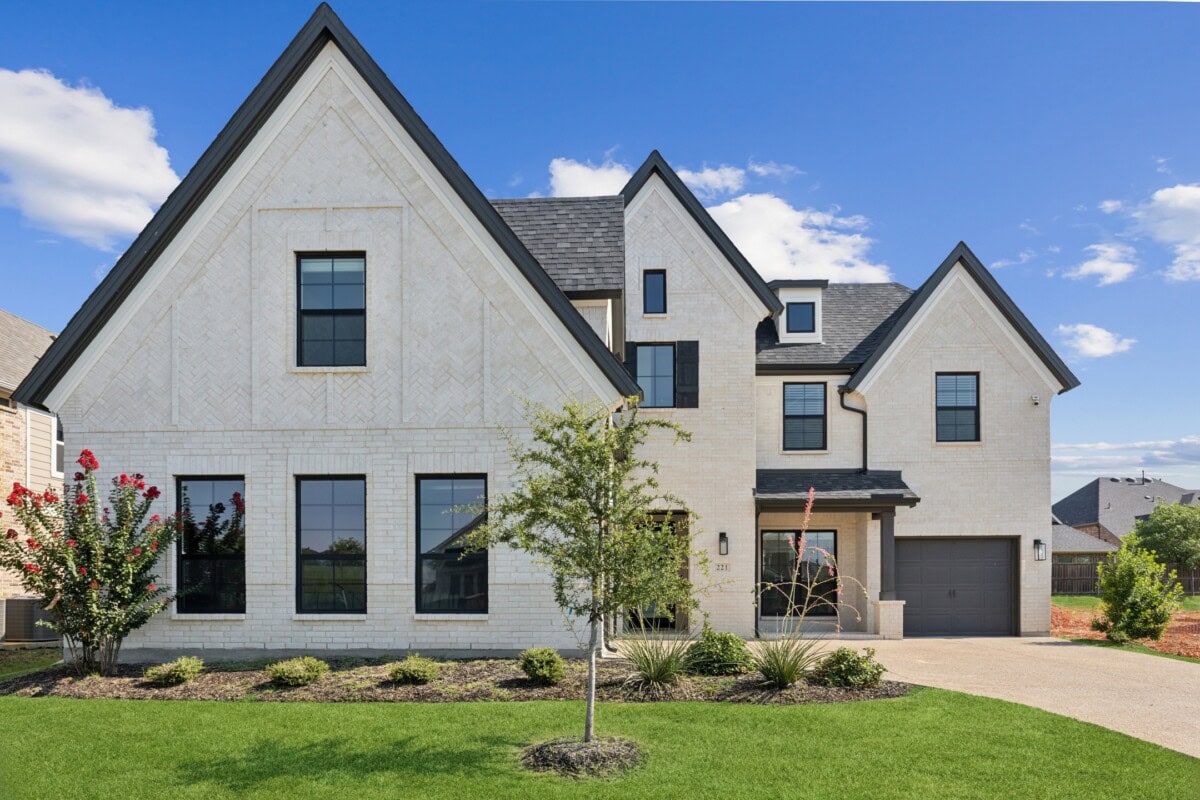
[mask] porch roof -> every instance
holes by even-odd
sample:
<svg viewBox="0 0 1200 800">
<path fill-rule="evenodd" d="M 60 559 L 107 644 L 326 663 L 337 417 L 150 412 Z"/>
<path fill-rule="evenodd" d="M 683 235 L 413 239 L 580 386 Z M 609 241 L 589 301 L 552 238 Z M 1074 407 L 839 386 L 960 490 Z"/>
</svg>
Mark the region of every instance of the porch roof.
<svg viewBox="0 0 1200 800">
<path fill-rule="evenodd" d="M 839 469 L 818 470 L 798 469 L 758 469 L 756 481 L 756 502 L 764 508 L 801 507 L 806 503 L 810 487 L 815 490 L 815 507 L 822 508 L 837 507 L 860 510 L 880 510 L 902 506 L 915 506 L 921 498 L 903 481 L 900 471 Z"/>
</svg>

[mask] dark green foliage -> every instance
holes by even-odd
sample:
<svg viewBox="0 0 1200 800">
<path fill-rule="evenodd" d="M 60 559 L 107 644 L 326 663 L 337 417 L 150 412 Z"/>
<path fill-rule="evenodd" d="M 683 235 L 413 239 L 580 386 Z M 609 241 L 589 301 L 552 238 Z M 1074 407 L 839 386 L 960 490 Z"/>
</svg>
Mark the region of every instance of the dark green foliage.
<svg viewBox="0 0 1200 800">
<path fill-rule="evenodd" d="M 391 680 L 399 684 L 412 685 L 424 685 L 436 679 L 441 671 L 441 665 L 434 660 L 414 654 L 409 656 L 402 661 L 392 664 L 389 668 L 388 673 Z"/>
<path fill-rule="evenodd" d="M 644 689 L 654 691 L 664 689 L 677 683 L 688 672 L 688 654 L 690 646 L 689 639 L 656 639 L 644 634 L 623 641 L 621 651 L 634 667 L 636 675 L 629 681 Z"/>
<path fill-rule="evenodd" d="M 316 682 L 330 670 L 327 663 L 311 656 L 304 656 L 277 662 L 266 667 L 266 671 L 272 682 L 277 686 L 288 687 L 305 686 Z"/>
<path fill-rule="evenodd" d="M 519 660 L 519 665 L 522 670 L 530 679 L 546 685 L 556 685 L 564 679 L 566 672 L 565 661 L 554 648 L 530 648 L 521 653 Z"/>
<path fill-rule="evenodd" d="M 198 657 L 184 656 L 170 662 L 150 667 L 145 670 L 143 678 L 146 682 L 156 686 L 174 686 L 189 682 L 201 673 L 204 668 L 204 662 Z"/>
<path fill-rule="evenodd" d="M 864 688 L 878 686 L 885 671 L 883 665 L 874 659 L 875 649 L 865 648 L 862 655 L 846 647 L 839 647 L 827 656 L 813 671 L 811 678 L 815 683 L 833 687 Z"/>
<path fill-rule="evenodd" d="M 1105 632 L 1108 640 L 1119 643 L 1142 638 L 1161 639 L 1173 613 L 1179 605 L 1182 589 L 1176 581 L 1176 573 L 1159 563 L 1154 552 L 1143 548 L 1137 533 L 1130 533 L 1123 540 L 1119 551 L 1107 557 L 1107 561 L 1098 565 L 1097 570 L 1101 592 L 1101 616 L 1093 621 L 1093 628 Z"/>
<path fill-rule="evenodd" d="M 1185 568 L 1200 568 L 1200 506 L 1186 506 L 1175 503 L 1157 505 L 1148 518 L 1138 521 L 1135 528 L 1144 548 L 1156 552 L 1160 561 L 1167 564 L 1178 564 Z"/>
<path fill-rule="evenodd" d="M 821 643 L 816 640 L 806 640 L 788 637 L 779 639 L 763 641 L 754 657 L 754 665 L 769 685 L 780 690 L 786 689 L 803 679 L 807 678 L 821 659 L 821 653 L 816 647 Z"/>
<path fill-rule="evenodd" d="M 688 653 L 689 669 L 692 673 L 702 675 L 732 675 L 743 674 L 752 670 L 754 666 L 752 655 L 745 641 L 735 634 L 713 630 L 706 621 L 699 640 L 692 644 Z"/>
</svg>

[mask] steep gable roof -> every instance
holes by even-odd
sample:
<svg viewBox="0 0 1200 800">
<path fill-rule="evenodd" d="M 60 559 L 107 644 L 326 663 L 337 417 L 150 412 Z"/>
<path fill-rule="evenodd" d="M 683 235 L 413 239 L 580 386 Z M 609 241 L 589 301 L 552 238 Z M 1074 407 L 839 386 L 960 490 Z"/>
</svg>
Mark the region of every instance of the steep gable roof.
<svg viewBox="0 0 1200 800">
<path fill-rule="evenodd" d="M 1079 526 L 1096 524 L 1117 537 L 1123 537 L 1134 529 L 1137 518 L 1150 514 L 1159 503 L 1181 503 L 1192 506 L 1196 501 L 1196 492 L 1169 483 L 1160 479 L 1125 478 L 1105 476 L 1089 482 L 1053 505 L 1052 511 L 1065 525 Z"/>
<path fill-rule="evenodd" d="M 1060 383 L 1060 394 L 1076 387 L 1080 382 L 965 243 L 959 242 L 934 273 L 927 279 L 906 304 L 898 319 L 872 353 L 846 384 L 846 389 L 851 391 L 857 388 L 879 362 L 890 347 L 900 336 L 956 265 L 961 262 L 966 270 L 1015 330 Z"/>
<path fill-rule="evenodd" d="M 0 311 L 0 390 L 6 394 L 16 388 L 33 367 L 55 338 L 53 332 L 1 309 Z"/>
<path fill-rule="evenodd" d="M 625 252 L 624 203 L 620 196 L 594 197 L 494 199 L 490 202 L 563 292 L 569 294 L 600 292 L 618 293 L 624 288 Z"/>
<path fill-rule="evenodd" d="M 189 172 L 79 310 L 13 395 L 23 403 L 41 407 L 56 384 L 61 380 L 247 146 L 325 45 L 333 42 L 417 144 L 443 177 L 621 395 L 640 395 L 640 389 L 621 364 L 605 346 L 497 212 L 327 3 L 321 4 Z"/>
<path fill-rule="evenodd" d="M 629 180 L 621 192 L 627 207 L 653 174 L 657 174 L 721 253 L 726 258 L 772 315 L 782 312 L 783 306 L 773 291 L 717 224 L 658 151 L 654 150 Z"/>
</svg>

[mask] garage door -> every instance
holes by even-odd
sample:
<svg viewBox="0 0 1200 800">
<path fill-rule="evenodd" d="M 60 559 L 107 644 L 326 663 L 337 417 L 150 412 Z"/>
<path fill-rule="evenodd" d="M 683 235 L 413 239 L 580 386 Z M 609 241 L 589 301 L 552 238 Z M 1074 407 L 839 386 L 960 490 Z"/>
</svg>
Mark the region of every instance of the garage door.
<svg viewBox="0 0 1200 800">
<path fill-rule="evenodd" d="M 1015 635 L 1015 589 L 1014 540 L 1005 538 L 979 539 L 964 538 L 896 539 L 896 591 L 898 599 L 904 600 L 904 635 Z"/>
</svg>

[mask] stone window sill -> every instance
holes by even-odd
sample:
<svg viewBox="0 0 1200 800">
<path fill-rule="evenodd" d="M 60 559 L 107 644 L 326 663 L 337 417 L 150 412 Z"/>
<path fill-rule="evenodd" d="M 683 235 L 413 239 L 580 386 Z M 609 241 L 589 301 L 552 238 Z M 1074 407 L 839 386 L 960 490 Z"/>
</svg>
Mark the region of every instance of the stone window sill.
<svg viewBox="0 0 1200 800">
<path fill-rule="evenodd" d="M 437 622 L 487 622 L 489 618 L 489 614 L 469 614 L 471 613 L 457 614 L 453 613 L 443 614 L 415 613 L 412 618 L 416 621 Z"/>
</svg>

